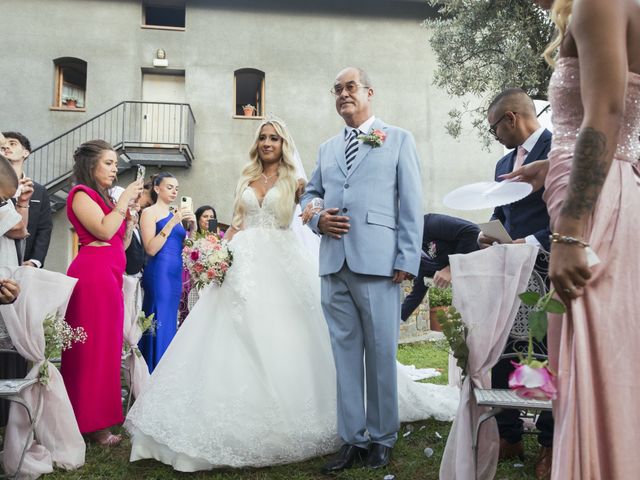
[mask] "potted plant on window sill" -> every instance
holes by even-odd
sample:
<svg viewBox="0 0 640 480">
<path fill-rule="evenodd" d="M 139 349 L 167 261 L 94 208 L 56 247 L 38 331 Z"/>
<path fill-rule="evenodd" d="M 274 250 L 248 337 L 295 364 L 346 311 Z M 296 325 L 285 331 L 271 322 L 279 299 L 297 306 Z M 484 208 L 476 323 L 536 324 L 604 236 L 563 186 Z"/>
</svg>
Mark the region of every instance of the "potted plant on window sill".
<svg viewBox="0 0 640 480">
<path fill-rule="evenodd" d="M 244 116 L 254 116 L 256 109 L 253 105 L 249 104 L 242 106 Z"/>
<path fill-rule="evenodd" d="M 67 108 L 73 108 L 73 109 L 77 108 L 77 98 L 71 97 L 66 97 L 64 100 L 64 104 L 66 107 Z"/>
<path fill-rule="evenodd" d="M 446 288 L 440 288 L 433 286 L 428 290 L 428 295 L 430 311 L 430 329 L 433 331 L 442 331 L 439 321 L 437 319 L 437 313 L 441 310 L 448 310 L 452 302 L 452 291 L 450 287 Z"/>
</svg>

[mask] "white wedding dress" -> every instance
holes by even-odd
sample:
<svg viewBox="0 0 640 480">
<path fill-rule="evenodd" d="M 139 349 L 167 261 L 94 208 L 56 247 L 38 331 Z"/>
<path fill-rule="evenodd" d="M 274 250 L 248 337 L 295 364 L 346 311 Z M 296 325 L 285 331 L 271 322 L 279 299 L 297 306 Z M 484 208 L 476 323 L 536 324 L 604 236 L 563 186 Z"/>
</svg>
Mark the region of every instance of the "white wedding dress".
<svg viewBox="0 0 640 480">
<path fill-rule="evenodd" d="M 261 206 L 252 188 L 248 187 L 242 197 L 246 211 L 244 229 L 236 234 L 230 243 L 235 259 L 222 286 L 205 289 L 153 373 L 145 390 L 129 412 L 125 424 L 132 437 L 131 461 L 152 457 L 181 471 L 192 471 L 223 467 L 263 466 L 295 462 L 336 451 L 340 444 L 336 429 L 336 378 L 328 331 L 321 309 L 317 259 L 312 258 L 291 229 L 279 227 L 273 211 L 280 192 L 275 188 L 269 190 Z M 399 373 L 400 416 L 404 422 L 433 417 L 442 420 L 452 420 L 459 402 L 456 388 L 412 382 L 406 374 Z"/>
</svg>

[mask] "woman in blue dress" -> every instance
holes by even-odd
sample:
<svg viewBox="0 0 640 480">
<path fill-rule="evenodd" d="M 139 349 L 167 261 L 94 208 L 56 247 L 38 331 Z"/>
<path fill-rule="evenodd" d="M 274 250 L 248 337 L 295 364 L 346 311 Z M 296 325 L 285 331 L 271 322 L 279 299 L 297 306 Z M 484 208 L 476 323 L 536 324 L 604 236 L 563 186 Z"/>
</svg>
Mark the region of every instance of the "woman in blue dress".
<svg viewBox="0 0 640 480">
<path fill-rule="evenodd" d="M 176 333 L 177 327 L 177 316 L 182 287 L 182 259 L 181 254 L 184 240 L 187 233 L 181 222 L 188 222 L 190 231 L 195 229 L 195 216 L 187 208 L 180 211 L 170 211 L 170 204 L 175 201 L 178 194 L 178 180 L 171 174 L 164 171 L 153 178 L 151 193 L 154 204 L 143 211 L 140 223 L 143 244 L 148 257 L 142 280 L 144 292 L 143 309 L 146 315 L 155 314 L 156 327 L 154 333 L 145 333 L 139 343 L 139 347 L 152 373 Z"/>
</svg>

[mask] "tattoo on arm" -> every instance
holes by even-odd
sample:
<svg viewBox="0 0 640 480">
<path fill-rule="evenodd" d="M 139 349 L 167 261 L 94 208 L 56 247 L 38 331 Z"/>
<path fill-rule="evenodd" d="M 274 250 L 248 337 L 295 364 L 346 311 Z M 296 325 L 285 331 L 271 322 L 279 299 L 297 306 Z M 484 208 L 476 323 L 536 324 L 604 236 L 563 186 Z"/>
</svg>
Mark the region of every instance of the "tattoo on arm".
<svg viewBox="0 0 640 480">
<path fill-rule="evenodd" d="M 606 137 L 601 131 L 588 127 L 581 130 L 576 142 L 574 159 L 572 167 L 567 197 L 562 207 L 561 214 L 579 220 L 592 211 L 606 178 L 609 167 L 609 163 L 606 158 L 607 144 Z"/>
</svg>

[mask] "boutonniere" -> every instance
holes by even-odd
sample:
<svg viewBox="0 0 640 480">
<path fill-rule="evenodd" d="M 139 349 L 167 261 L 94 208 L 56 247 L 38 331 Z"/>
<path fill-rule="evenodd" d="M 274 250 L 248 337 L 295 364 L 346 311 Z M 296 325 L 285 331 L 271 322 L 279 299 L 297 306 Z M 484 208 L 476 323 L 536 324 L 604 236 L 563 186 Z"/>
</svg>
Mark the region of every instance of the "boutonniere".
<svg viewBox="0 0 640 480">
<path fill-rule="evenodd" d="M 429 258 L 433 259 L 436 257 L 437 253 L 437 247 L 435 242 L 433 241 L 431 241 L 428 246 L 427 255 Z"/>
<path fill-rule="evenodd" d="M 386 138 L 387 134 L 379 129 L 374 129 L 368 134 L 361 134 L 356 138 L 364 143 L 369 145 L 373 148 L 382 146 Z"/>
</svg>

